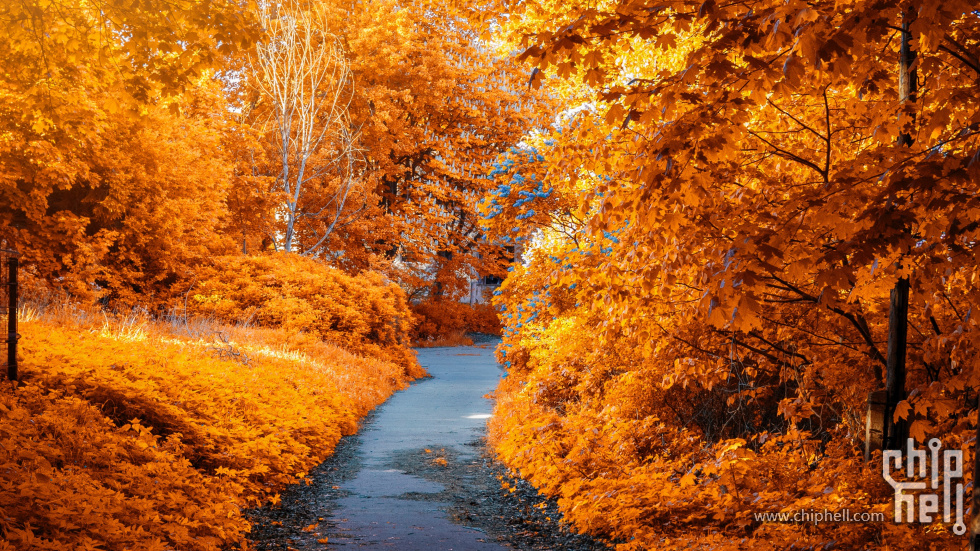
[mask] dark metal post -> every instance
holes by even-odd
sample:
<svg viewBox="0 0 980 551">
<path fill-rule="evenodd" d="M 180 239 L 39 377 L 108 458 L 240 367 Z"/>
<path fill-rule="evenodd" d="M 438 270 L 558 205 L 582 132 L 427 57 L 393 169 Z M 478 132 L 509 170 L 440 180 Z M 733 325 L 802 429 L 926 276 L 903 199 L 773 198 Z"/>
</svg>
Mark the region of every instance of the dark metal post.
<svg viewBox="0 0 980 551">
<path fill-rule="evenodd" d="M 15 256 L 8 259 L 8 320 L 8 330 L 7 349 L 8 359 L 7 363 L 9 380 L 17 380 L 18 376 L 17 367 L 17 315 L 18 293 L 17 273 L 18 269 L 18 260 Z"/>
</svg>

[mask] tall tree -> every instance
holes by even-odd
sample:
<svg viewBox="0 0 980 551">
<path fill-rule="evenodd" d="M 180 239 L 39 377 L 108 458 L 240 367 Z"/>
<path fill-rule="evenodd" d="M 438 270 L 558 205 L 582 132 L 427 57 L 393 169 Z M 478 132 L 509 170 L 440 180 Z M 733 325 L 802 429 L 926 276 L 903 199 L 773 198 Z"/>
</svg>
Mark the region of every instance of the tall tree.
<svg viewBox="0 0 980 551">
<path fill-rule="evenodd" d="M 906 441 L 906 424 L 895 419 L 895 411 L 899 403 L 906 398 L 905 384 L 908 323 L 909 281 L 907 276 L 901 275 L 890 293 L 887 350 L 887 368 L 885 380 L 886 404 L 883 448 L 888 449 L 901 449 Z M 901 27 L 899 55 L 898 93 L 899 103 L 903 118 L 912 122 L 915 117 L 904 108 L 915 101 L 917 89 L 917 73 L 914 68 L 915 54 L 911 47 L 910 20 L 915 18 L 907 11 L 903 11 L 901 17 Z M 898 142 L 909 147 L 913 144 L 913 138 L 910 130 L 899 133 Z"/>
<path fill-rule="evenodd" d="M 278 214 L 284 218 L 282 233 L 273 237 L 285 252 L 292 252 L 297 245 L 297 224 L 304 222 L 311 226 L 296 252 L 307 254 L 318 252 L 344 217 L 352 216 L 347 209 L 352 190 L 363 177 L 363 156 L 359 141 L 359 131 L 352 125 L 350 113 L 355 87 L 347 52 L 338 37 L 329 31 L 330 24 L 325 10 L 317 3 L 307 8 L 296 4 L 276 4 L 262 3 L 259 15 L 267 34 L 256 48 L 252 80 L 260 93 L 260 107 L 264 113 L 268 142 L 272 148 L 270 158 L 275 158 L 276 190 L 283 198 Z M 314 199 L 310 188 L 317 187 Z"/>
<path fill-rule="evenodd" d="M 331 37 L 312 35 L 310 42 L 329 42 L 343 53 L 351 68 L 344 88 L 325 77 L 329 94 L 312 97 L 326 108 L 334 105 L 326 97 L 343 89 L 344 122 L 327 127 L 329 116 L 321 113 L 313 128 L 324 133 L 318 149 L 301 145 L 299 118 L 287 101 L 274 108 L 273 95 L 262 91 L 245 103 L 244 113 L 254 126 L 263 130 L 262 155 L 241 155 L 255 160 L 251 168 L 240 171 L 278 178 L 278 190 L 286 189 L 282 167 L 288 165 L 289 191 L 299 194 L 294 218 L 284 196 L 278 215 L 259 179 L 252 182 L 257 188 L 236 200 L 235 217 L 242 220 L 244 212 L 265 211 L 265 233 L 277 238 L 282 248 L 293 217 L 293 246 L 351 271 L 379 269 L 405 284 L 416 297 L 434 291 L 450 296 L 463 291 L 468 276 L 502 270 L 498 259 L 501 246 L 483 240 L 475 204 L 492 182 L 485 176 L 495 155 L 518 142 L 548 111 L 535 112 L 532 106 L 543 103 L 542 94 L 526 90 L 527 74 L 481 40 L 477 28 L 450 7 L 422 0 L 373 0 L 356 4 L 324 2 L 315 5 L 316 28 L 331 30 Z M 303 161 L 302 150 L 308 156 L 302 188 L 295 186 Z M 269 57 L 269 66 L 283 67 L 286 61 Z M 311 56 L 322 52 L 314 46 Z M 288 163 L 282 154 L 290 150 Z"/>
<path fill-rule="evenodd" d="M 240 48 L 249 46 L 257 33 L 254 22 L 235 2 L 151 1 L 135 3 L 47 2 L 6 2 L 0 5 L 0 50 L 6 66 L 0 78 L 0 232 L 0 238 L 23 252 L 24 265 L 86 296 L 116 293 L 127 296 L 163 291 L 191 259 L 198 259 L 211 245 L 222 246 L 209 232 L 222 224 L 224 173 L 220 143 L 226 120 L 220 108 L 212 111 L 200 103 L 224 101 L 212 71 Z M 212 206 L 203 212 L 192 199 L 196 196 Z"/>
<path fill-rule="evenodd" d="M 941 435 L 945 446 L 972 451 L 974 403 L 962 398 L 979 377 L 980 334 L 968 313 L 980 290 L 976 288 L 980 194 L 977 189 L 980 110 L 976 53 L 980 44 L 980 19 L 970 2 L 758 2 L 730 4 L 709 2 L 497 3 L 507 15 L 494 21 L 537 71 L 531 83 L 562 94 L 569 81 L 585 88 L 590 98 L 547 139 L 500 159 L 495 192 L 484 208 L 492 236 L 533 236 L 527 267 L 517 267 L 504 283 L 499 304 L 507 308 L 504 350 L 511 373 L 502 389 L 494 435 L 499 453 L 547 492 L 561 496 L 573 523 L 649 548 L 667 541 L 724 548 L 735 532 L 770 542 L 854 546 L 907 541 L 916 528 L 843 526 L 820 534 L 754 522 L 746 511 L 849 507 L 890 507 L 890 495 L 873 496 L 881 473 L 868 471 L 858 450 L 869 391 L 904 387 L 888 367 L 901 357 L 897 337 L 887 351 L 891 291 L 908 277 L 907 395 L 893 409 L 918 441 Z M 914 106 L 899 94 L 902 11 L 916 13 L 907 28 L 911 45 L 920 82 Z M 793 492 L 766 490 L 792 480 Z"/>
<path fill-rule="evenodd" d="M 368 159 L 383 206 L 382 225 L 369 232 L 352 235 L 352 241 L 370 250 L 377 263 L 396 256 L 413 262 L 396 265 L 401 277 L 417 295 L 434 292 L 451 296 L 462 291 L 466 278 L 474 271 L 486 273 L 499 271 L 497 257 L 501 247 L 484 239 L 478 224 L 477 201 L 493 184 L 486 176 L 496 155 L 519 142 L 530 129 L 546 125 L 552 109 L 543 94 L 526 89 L 527 73 L 481 38 L 478 28 L 452 7 L 437 2 L 376 0 L 352 18 L 350 39 L 354 70 L 361 85 L 356 118 L 362 122 Z"/>
</svg>

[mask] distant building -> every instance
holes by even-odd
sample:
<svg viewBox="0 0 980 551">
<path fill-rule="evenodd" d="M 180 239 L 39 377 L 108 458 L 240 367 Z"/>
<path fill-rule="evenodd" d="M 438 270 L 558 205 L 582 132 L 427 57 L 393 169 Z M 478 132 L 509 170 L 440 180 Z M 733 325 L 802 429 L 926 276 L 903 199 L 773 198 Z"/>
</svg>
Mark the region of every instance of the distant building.
<svg viewBox="0 0 980 551">
<path fill-rule="evenodd" d="M 489 303 L 493 292 L 503 283 L 503 278 L 492 275 L 482 275 L 470 266 L 469 274 L 457 273 L 459 277 L 467 278 L 468 290 L 459 297 L 459 302 L 471 305 Z M 419 277 L 432 283 L 435 279 L 437 263 L 423 261 L 399 249 L 393 263 L 400 269 L 412 271 Z M 515 246 L 507 246 L 506 251 L 513 264 L 519 264 L 523 262 L 522 252 L 524 247 L 519 243 Z M 429 292 L 427 288 L 424 292 L 410 293 L 411 300 L 418 302 L 424 300 Z M 450 253 L 439 252 L 438 255 L 447 258 L 451 258 Z"/>
<path fill-rule="evenodd" d="M 496 276 L 483 276 L 469 281 L 469 295 L 461 298 L 461 302 L 467 302 L 471 305 L 477 304 L 488 303 L 493 291 L 502 284 L 503 279 Z"/>
<path fill-rule="evenodd" d="M 474 276 L 469 279 L 469 291 L 468 295 L 461 297 L 460 301 L 472 305 L 476 304 L 489 303 L 492 296 L 493 291 L 499 287 L 503 282 L 503 278 L 491 275 L 485 276 L 477 276 L 474 272 Z M 506 247 L 507 252 L 513 255 L 513 263 L 518 265 L 523 263 L 523 248 L 522 243 L 518 242 L 515 246 L 510 246 Z"/>
</svg>

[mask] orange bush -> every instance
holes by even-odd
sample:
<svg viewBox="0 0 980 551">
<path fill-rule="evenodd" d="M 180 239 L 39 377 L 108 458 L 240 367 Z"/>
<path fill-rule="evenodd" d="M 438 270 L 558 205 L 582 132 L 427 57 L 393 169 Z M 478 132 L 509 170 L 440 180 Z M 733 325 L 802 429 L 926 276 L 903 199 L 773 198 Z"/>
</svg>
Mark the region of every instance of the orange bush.
<svg viewBox="0 0 980 551">
<path fill-rule="evenodd" d="M 215 317 L 226 322 L 252 321 L 262 326 L 282 328 L 288 332 L 305 334 L 337 344 L 357 353 L 386 359 L 403 365 L 413 377 L 423 375 L 409 349 L 408 331 L 413 322 L 404 292 L 396 285 L 385 280 L 380 274 L 369 271 L 353 277 L 313 259 L 293 254 L 266 254 L 268 255 L 218 257 L 212 266 L 205 268 L 188 292 L 187 306 L 191 312 Z"/>
<path fill-rule="evenodd" d="M 128 549 L 135 550 L 163 550 L 179 545 L 181 549 L 216 549 L 249 528 L 240 513 L 236 497 L 241 487 L 225 477 L 209 476 L 195 469 L 183 455 L 179 437 L 160 438 L 139 422 L 114 426 L 94 405 L 82 399 L 31 385 L 15 391 L 5 383 L 0 390 L 0 509 L 0 527 L 3 531 L 2 550 Z"/>
<path fill-rule="evenodd" d="M 574 527 L 611 537 L 625 549 L 954 549 L 966 542 L 937 514 L 930 524 L 893 524 L 894 492 L 883 482 L 881 455 L 864 462 L 864 449 L 880 447 L 865 425 L 879 407 L 868 395 L 886 389 L 884 447 L 901 447 L 904 429 L 921 446 L 935 437 L 971 466 L 978 450 L 976 389 L 980 387 L 980 322 L 971 313 L 980 301 L 980 209 L 974 207 L 980 194 L 980 99 L 976 55 L 980 26 L 975 1 L 867 2 L 667 2 L 654 14 L 648 3 L 618 0 L 598 6 L 532 2 L 491 21 L 503 41 L 534 67 L 531 82 L 584 109 L 562 113 L 553 131 L 532 136 L 497 159 L 491 174 L 499 186 L 482 202 L 487 239 L 521 245 L 521 257 L 497 295 L 505 324 L 502 353 L 508 367 L 491 433 L 500 458 L 558 501 Z M 772 523 L 753 514 L 809 510 L 885 513 L 886 522 Z"/>
<path fill-rule="evenodd" d="M 137 315 L 115 319 L 94 311 L 62 308 L 39 315 L 29 310 L 21 327 L 23 387 L 0 387 L 0 528 L 3 534 L 0 550 L 59 549 L 217 550 L 242 541 L 249 524 L 240 515 L 241 508 L 278 499 L 277 491 L 304 478 L 309 470 L 329 455 L 342 435 L 355 432 L 357 419 L 408 383 L 405 367 L 391 362 L 355 355 L 330 343 L 298 341 L 287 331 L 220 326 L 199 319 L 172 325 Z"/>
<path fill-rule="evenodd" d="M 495 309 L 489 304 L 478 304 L 472 305 L 449 300 L 431 300 L 410 305 L 411 309 L 418 322 L 412 333 L 412 340 L 419 346 L 448 343 L 472 344 L 472 341 L 464 341 L 466 333 L 473 332 L 499 335 L 501 330 L 500 322 Z"/>
<path fill-rule="evenodd" d="M 601 320 L 580 310 L 540 323 L 526 324 L 504 341 L 509 374 L 494 393 L 497 401 L 487 437 L 498 458 L 548 496 L 556 499 L 565 519 L 577 531 L 609 539 L 622 551 L 653 549 L 786 549 L 790 541 L 802 548 L 822 548 L 834 540 L 834 548 L 860 549 L 872 542 L 904 548 L 914 539 L 922 550 L 952 545 L 948 529 L 923 530 L 921 525 L 892 523 L 893 491 L 881 478 L 881 455 L 866 463 L 855 450 L 843 425 L 822 434 L 793 426 L 760 431 L 744 437 L 713 437 L 704 430 L 714 412 L 704 405 L 708 392 L 694 385 L 666 385 L 659 364 L 643 359 L 644 342 L 624 336 L 613 345 L 598 345 L 592 330 Z M 842 511 L 882 514 L 888 522 L 821 524 L 817 529 L 805 523 L 762 523 L 754 513 L 817 511 Z M 730 406 L 718 416 L 719 425 L 765 421 L 753 415 L 746 398 L 741 407 Z M 968 449 L 965 439 L 952 434 L 946 440 L 952 449 Z"/>
</svg>

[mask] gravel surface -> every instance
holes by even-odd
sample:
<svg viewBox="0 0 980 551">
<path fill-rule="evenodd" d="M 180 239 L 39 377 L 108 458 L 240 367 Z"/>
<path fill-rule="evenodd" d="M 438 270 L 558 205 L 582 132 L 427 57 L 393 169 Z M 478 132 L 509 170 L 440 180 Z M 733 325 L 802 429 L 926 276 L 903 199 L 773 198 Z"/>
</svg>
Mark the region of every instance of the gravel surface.
<svg viewBox="0 0 980 551">
<path fill-rule="evenodd" d="M 490 459 L 483 438 L 491 404 L 482 397 L 494 387 L 501 373 L 491 356 L 495 341 L 481 338 L 477 346 L 419 350 L 419 360 L 434 375 L 397 394 L 363 421 L 360 433 L 342 439 L 333 456 L 311 472 L 308 483 L 287 488 L 280 504 L 248 511 L 253 528 L 250 538 L 257 551 L 318 550 L 343 547 L 408 551 L 490 551 L 502 549 L 541 550 L 605 550 L 604 544 L 570 532 L 562 523 L 555 504 L 540 497 L 529 483 L 509 477 L 502 466 Z"/>
<path fill-rule="evenodd" d="M 444 484 L 447 488 L 439 494 L 404 494 L 403 499 L 439 500 L 449 504 L 445 509 L 451 521 L 483 531 L 491 539 L 513 549 L 528 550 L 578 550 L 587 551 L 607 549 L 604 544 L 589 537 L 571 532 L 568 527 L 560 522 L 561 516 L 554 501 L 543 498 L 531 484 L 508 475 L 505 467 L 490 458 L 484 440 L 480 439 L 466 444 L 479 450 L 477 457 L 469 459 L 460 458 L 450 449 L 423 449 L 406 451 L 393 458 L 393 466 L 407 473 Z M 445 466 L 440 459 L 446 459 Z"/>
<path fill-rule="evenodd" d="M 438 492 L 410 491 L 397 496 L 398 500 L 436 503 L 451 522 L 483 533 L 477 540 L 495 543 L 507 549 L 530 550 L 569 550 L 596 551 L 608 548 L 603 543 L 587 536 L 575 534 L 560 522 L 561 516 L 554 501 L 542 498 L 528 482 L 510 477 L 503 466 L 490 458 L 483 439 L 465 444 L 476 452 L 474 457 L 461 459 L 456 450 L 424 448 L 399 452 L 391 458 L 390 467 L 444 487 Z M 295 485 L 282 494 L 282 504 L 251 510 L 248 515 L 254 524 L 250 539 L 257 550 L 279 551 L 334 548 L 337 541 L 348 541 L 351 535 L 343 526 L 343 520 L 334 515 L 338 508 L 338 501 L 352 494 L 341 487 L 354 478 L 360 468 L 357 450 L 360 439 L 355 435 L 342 439 L 334 455 L 311 473 L 309 485 Z M 504 482 L 515 490 L 504 489 Z"/>
</svg>

